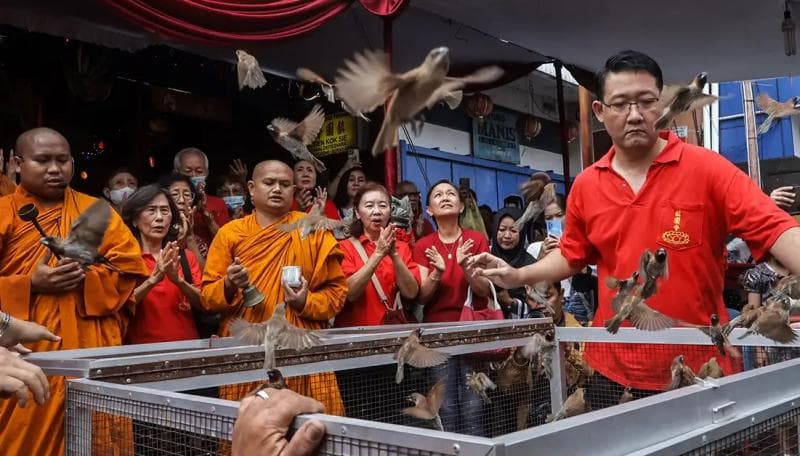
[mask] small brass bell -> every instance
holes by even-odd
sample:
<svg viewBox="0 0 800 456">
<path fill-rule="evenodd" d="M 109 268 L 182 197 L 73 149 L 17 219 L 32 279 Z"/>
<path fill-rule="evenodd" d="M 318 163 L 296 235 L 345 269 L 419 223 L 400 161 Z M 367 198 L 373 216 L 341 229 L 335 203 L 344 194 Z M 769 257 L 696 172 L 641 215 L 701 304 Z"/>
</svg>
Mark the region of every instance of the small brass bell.
<svg viewBox="0 0 800 456">
<path fill-rule="evenodd" d="M 260 304 L 265 300 L 265 296 L 254 286 L 250 284 L 243 289 L 244 301 L 243 305 L 248 308 L 256 306 Z"/>
</svg>

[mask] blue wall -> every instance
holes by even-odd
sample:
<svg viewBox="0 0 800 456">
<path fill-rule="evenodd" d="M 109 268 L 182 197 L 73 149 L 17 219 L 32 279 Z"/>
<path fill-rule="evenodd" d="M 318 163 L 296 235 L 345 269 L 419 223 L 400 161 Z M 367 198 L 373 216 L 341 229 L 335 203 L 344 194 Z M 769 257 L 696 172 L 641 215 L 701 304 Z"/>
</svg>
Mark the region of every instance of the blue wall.
<svg viewBox="0 0 800 456">
<path fill-rule="evenodd" d="M 530 175 L 537 171 L 528 167 L 523 167 L 466 156 L 416 146 L 414 152 L 406 141 L 400 141 L 400 156 L 402 172 L 402 179 L 414 182 L 422 194 L 423 202 L 430 184 L 442 179 L 447 179 L 458 185 L 459 179 L 463 177 L 470 179 L 472 189 L 476 192 L 479 205 L 488 204 L 494 212 L 503 205 L 503 199 L 510 194 L 519 194 L 519 185 L 529 179 Z M 550 177 L 556 184 L 557 192 L 564 194 L 564 176 L 550 172 Z"/>
<path fill-rule="evenodd" d="M 775 122 L 768 132 L 759 136 L 759 153 L 762 160 L 794 157 L 793 148 L 791 121 L 786 119 L 779 122 Z M 720 132 L 720 152 L 733 163 L 743 163 L 747 161 L 746 146 L 747 142 L 743 116 L 734 119 L 720 120 L 719 124 Z M 793 96 L 800 96 L 800 77 L 783 77 L 753 81 L 754 98 L 759 93 L 764 92 L 774 99 L 780 101 L 784 101 Z M 733 115 L 739 115 L 743 113 L 743 109 L 741 83 L 737 82 L 719 84 L 719 114 L 720 118 Z M 757 129 L 766 118 L 766 114 L 757 114 Z M 759 109 L 756 104 L 755 110 Z"/>
</svg>

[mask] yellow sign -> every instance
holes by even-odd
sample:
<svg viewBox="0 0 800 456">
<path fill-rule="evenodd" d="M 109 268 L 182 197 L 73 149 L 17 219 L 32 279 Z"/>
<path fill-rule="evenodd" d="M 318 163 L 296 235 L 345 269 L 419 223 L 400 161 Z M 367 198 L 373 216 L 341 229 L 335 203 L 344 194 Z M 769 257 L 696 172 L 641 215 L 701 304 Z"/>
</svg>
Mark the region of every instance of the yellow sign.
<svg viewBox="0 0 800 456">
<path fill-rule="evenodd" d="M 667 231 L 662 234 L 662 240 L 670 244 L 677 245 L 684 245 L 689 243 L 690 239 L 689 234 L 680 230 L 681 218 L 681 210 L 676 210 L 674 214 L 673 225 L 674 230 Z"/>
<path fill-rule="evenodd" d="M 321 132 L 317 140 L 309 145 L 308 148 L 315 156 L 324 156 L 346 152 L 356 147 L 357 139 L 356 119 L 345 113 L 339 113 L 326 116 Z"/>
</svg>

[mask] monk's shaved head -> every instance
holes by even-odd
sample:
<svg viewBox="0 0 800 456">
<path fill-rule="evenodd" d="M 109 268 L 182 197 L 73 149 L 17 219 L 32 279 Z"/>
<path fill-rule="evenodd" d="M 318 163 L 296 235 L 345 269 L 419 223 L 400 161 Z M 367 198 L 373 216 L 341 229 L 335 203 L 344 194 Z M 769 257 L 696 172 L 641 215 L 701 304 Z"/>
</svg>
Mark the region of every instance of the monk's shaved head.
<svg viewBox="0 0 800 456">
<path fill-rule="evenodd" d="M 279 170 L 288 171 L 293 177 L 293 172 L 292 168 L 285 163 L 277 160 L 266 160 L 261 162 L 256 165 L 253 171 L 252 178 L 254 181 L 264 173 L 268 170 Z"/>
<path fill-rule="evenodd" d="M 52 129 L 44 127 L 39 127 L 23 132 L 17 139 L 15 145 L 15 151 L 16 155 L 22 158 L 27 154 L 33 151 L 36 145 L 65 145 L 68 152 L 69 150 L 69 144 L 65 137 L 58 132 Z"/>
</svg>

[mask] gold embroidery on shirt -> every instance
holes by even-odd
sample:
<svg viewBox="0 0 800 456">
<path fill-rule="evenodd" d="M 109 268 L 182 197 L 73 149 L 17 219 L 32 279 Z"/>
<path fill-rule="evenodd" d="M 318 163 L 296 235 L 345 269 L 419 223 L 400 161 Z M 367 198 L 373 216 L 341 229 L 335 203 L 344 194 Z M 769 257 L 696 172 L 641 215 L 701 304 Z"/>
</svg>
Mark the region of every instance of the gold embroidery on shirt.
<svg viewBox="0 0 800 456">
<path fill-rule="evenodd" d="M 681 210 L 676 210 L 674 214 L 673 225 L 673 230 L 662 232 L 662 240 L 667 243 L 674 245 L 684 245 L 690 242 L 689 234 L 680 230 L 681 218 Z"/>
</svg>

